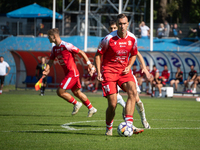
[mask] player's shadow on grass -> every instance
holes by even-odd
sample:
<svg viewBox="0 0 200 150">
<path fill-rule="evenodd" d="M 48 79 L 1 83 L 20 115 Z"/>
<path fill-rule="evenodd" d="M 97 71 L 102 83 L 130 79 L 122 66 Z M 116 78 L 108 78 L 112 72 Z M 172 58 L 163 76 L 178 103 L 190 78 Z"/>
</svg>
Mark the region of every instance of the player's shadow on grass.
<svg viewBox="0 0 200 150">
<path fill-rule="evenodd" d="M 74 132 L 60 131 L 13 131 L 11 132 L 24 133 L 38 133 L 53 134 L 70 134 L 85 135 L 99 135 L 97 136 L 101 135 L 99 136 L 105 136 L 105 134 L 100 134 L 88 133 L 90 132 L 84 133 L 79 131 L 77 132 L 78 131 Z"/>
</svg>

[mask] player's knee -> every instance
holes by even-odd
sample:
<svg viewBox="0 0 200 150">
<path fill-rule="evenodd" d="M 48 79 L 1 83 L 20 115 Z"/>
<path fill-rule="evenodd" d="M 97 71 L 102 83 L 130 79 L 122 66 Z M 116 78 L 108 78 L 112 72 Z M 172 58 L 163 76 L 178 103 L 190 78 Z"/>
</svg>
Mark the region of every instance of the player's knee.
<svg viewBox="0 0 200 150">
<path fill-rule="evenodd" d="M 57 95 L 60 97 L 62 97 L 64 93 L 63 90 L 64 89 L 58 88 L 57 91 Z"/>
</svg>

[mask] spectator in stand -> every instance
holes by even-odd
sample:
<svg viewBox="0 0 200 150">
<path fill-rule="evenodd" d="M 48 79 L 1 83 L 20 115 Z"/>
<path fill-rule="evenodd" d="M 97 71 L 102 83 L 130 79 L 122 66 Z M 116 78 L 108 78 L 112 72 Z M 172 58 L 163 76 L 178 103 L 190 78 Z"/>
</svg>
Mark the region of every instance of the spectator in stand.
<svg viewBox="0 0 200 150">
<path fill-rule="evenodd" d="M 158 38 L 162 38 L 164 35 L 164 30 L 165 32 L 164 25 L 162 22 L 159 26 L 159 28 L 157 30 L 157 36 Z"/>
<path fill-rule="evenodd" d="M 137 71 L 138 78 L 137 76 L 138 84 L 141 90 L 142 83 L 146 81 L 146 77 L 144 72 L 142 71 L 143 69 L 142 68 L 142 64 L 140 64 L 140 69 L 141 70 Z M 146 67 L 147 69 L 147 66 Z M 148 71 L 149 71 L 149 70 L 148 69 Z"/>
<path fill-rule="evenodd" d="M 133 65 L 132 74 L 135 75 L 136 79 L 137 77 L 136 78 L 137 70 L 137 65 L 135 64 Z"/>
<path fill-rule="evenodd" d="M 161 89 L 163 86 L 163 80 L 161 76 L 160 77 L 158 73 L 156 73 L 156 74 L 153 81 L 152 82 L 152 92 L 151 97 L 154 97 L 154 93 L 153 88 L 156 87 L 158 88 L 159 92 L 159 96 L 157 97 L 162 97 L 162 93 Z"/>
<path fill-rule="evenodd" d="M 84 73 L 81 79 L 82 88 L 84 88 L 87 89 L 90 82 L 90 76 L 88 72 L 87 69 L 84 70 Z M 82 89 L 83 90 L 83 89 Z"/>
<path fill-rule="evenodd" d="M 149 82 L 151 86 L 150 87 L 151 89 L 152 87 L 152 83 L 156 75 L 159 76 L 159 71 L 156 67 L 156 65 L 153 65 L 153 70 L 149 73 L 151 74 L 151 78 L 147 81 L 149 86 Z M 151 94 L 151 91 L 153 90 L 149 89 L 149 87 L 145 87 L 147 88 L 146 92 L 148 93 L 146 94 Z"/>
<path fill-rule="evenodd" d="M 90 82 L 93 86 L 94 87 L 91 91 L 94 93 L 96 93 L 98 89 L 99 83 L 99 82 L 96 77 L 97 77 L 97 72 L 95 72 L 92 77 L 91 76 Z"/>
<path fill-rule="evenodd" d="M 140 30 L 139 28 L 139 32 L 141 32 L 141 38 L 148 38 L 148 37 L 150 34 L 150 28 L 147 26 L 146 26 L 144 21 L 142 21 L 139 26 Z"/>
<path fill-rule="evenodd" d="M 183 33 L 182 32 L 178 27 L 176 23 L 175 22 L 174 26 L 172 26 L 171 32 L 172 32 L 174 37 L 179 38 L 179 35 Z"/>
<path fill-rule="evenodd" d="M 165 85 L 167 81 L 168 83 L 170 75 L 170 70 L 169 72 L 167 65 L 164 65 L 164 71 L 163 69 L 161 77 L 163 81 L 163 85 Z"/>
<path fill-rule="evenodd" d="M 172 88 L 174 83 L 175 86 L 175 92 L 176 92 L 178 87 L 178 83 L 183 82 L 183 73 L 180 68 L 181 67 L 177 67 L 177 71 L 175 75 L 175 79 L 174 79 L 170 81 L 170 85 Z"/>
<path fill-rule="evenodd" d="M 193 87 L 194 85 L 192 93 L 196 93 L 197 92 L 196 89 L 198 83 L 199 85 L 200 81 L 200 76 L 199 76 L 197 77 L 196 77 L 195 81 L 194 79 Z"/>
<path fill-rule="evenodd" d="M 184 81 L 185 88 L 186 92 L 191 93 L 192 93 L 192 89 L 191 89 L 194 82 L 197 76 L 197 72 L 198 71 L 194 70 L 194 66 L 192 64 L 190 67 L 191 71 L 188 73 L 188 77 L 187 80 Z"/>
<path fill-rule="evenodd" d="M 98 89 L 99 81 L 95 78 L 97 77 L 97 73 L 94 73 L 91 77 L 90 74 L 89 75 L 88 71 L 84 71 L 87 72 L 83 74 L 82 81 L 82 87 L 83 87 L 89 91 L 94 92 L 92 93 L 96 93 Z"/>
<path fill-rule="evenodd" d="M 192 32 L 197 33 L 197 37 L 200 41 L 200 23 L 199 23 L 197 28 L 191 29 Z"/>
<path fill-rule="evenodd" d="M 167 21 L 165 19 L 164 24 L 164 37 L 169 37 L 170 27 Z"/>
</svg>

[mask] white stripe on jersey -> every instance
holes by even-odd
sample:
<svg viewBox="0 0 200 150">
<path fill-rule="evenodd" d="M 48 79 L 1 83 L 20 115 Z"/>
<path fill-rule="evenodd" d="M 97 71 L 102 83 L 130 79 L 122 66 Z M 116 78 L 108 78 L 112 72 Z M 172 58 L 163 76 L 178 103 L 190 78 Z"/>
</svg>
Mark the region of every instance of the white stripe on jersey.
<svg viewBox="0 0 200 150">
<path fill-rule="evenodd" d="M 70 82 L 72 78 L 71 77 L 69 78 L 68 79 L 63 88 L 64 89 L 66 89 Z"/>
</svg>

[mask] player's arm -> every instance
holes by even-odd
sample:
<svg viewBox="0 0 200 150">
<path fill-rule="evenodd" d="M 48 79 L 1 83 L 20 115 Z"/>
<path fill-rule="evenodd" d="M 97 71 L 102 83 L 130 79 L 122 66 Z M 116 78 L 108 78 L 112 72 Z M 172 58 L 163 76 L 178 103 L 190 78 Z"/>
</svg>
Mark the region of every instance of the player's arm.
<svg viewBox="0 0 200 150">
<path fill-rule="evenodd" d="M 49 74 L 51 66 L 53 65 L 54 60 L 50 59 L 46 66 L 45 70 L 43 71 L 43 75 L 47 76 Z"/>
<path fill-rule="evenodd" d="M 197 74 L 196 72 L 195 74 L 192 78 L 193 81 L 196 77 L 197 75 Z"/>
<path fill-rule="evenodd" d="M 94 63 L 96 67 L 97 75 L 97 80 L 99 81 L 103 81 L 100 69 L 101 67 L 101 57 L 102 55 L 101 54 L 97 52 L 95 55 L 94 59 Z"/>
<path fill-rule="evenodd" d="M 124 74 L 128 74 L 130 70 L 136 59 L 136 56 L 138 55 L 132 55 L 131 57 L 130 55 L 129 61 L 127 66 L 123 71 L 122 73 Z"/>
<path fill-rule="evenodd" d="M 5 75 L 6 77 L 8 75 L 11 69 L 9 66 L 7 67 L 8 71 Z"/>
<path fill-rule="evenodd" d="M 94 72 L 95 70 L 95 68 L 91 63 L 89 59 L 85 53 L 86 52 L 84 52 L 81 50 L 79 50 L 78 54 L 80 54 L 84 59 L 87 63 L 88 67 L 88 71 L 91 76 Z"/>
</svg>

